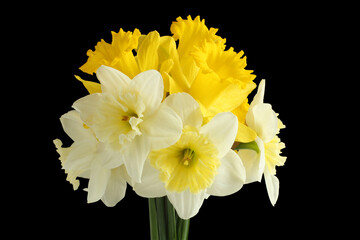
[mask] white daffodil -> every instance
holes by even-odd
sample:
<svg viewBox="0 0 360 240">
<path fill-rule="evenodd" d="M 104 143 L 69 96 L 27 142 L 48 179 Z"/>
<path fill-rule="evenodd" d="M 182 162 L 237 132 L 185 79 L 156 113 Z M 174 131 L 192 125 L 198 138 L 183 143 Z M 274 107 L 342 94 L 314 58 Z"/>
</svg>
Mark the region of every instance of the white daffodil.
<svg viewBox="0 0 360 240">
<path fill-rule="evenodd" d="M 263 174 L 264 174 L 267 191 L 272 205 L 275 205 L 279 194 L 279 179 L 275 176 L 276 172 L 275 166 L 283 166 L 287 157 L 280 156 L 281 151 L 285 146 L 277 136 L 279 130 L 285 127 L 278 118 L 276 113 L 273 110 L 271 104 L 264 103 L 265 80 L 262 80 L 259 85 L 258 91 L 250 105 L 249 110 L 246 116 L 246 124 L 257 133 L 257 137 L 255 141 L 258 145 L 259 151 L 258 153 L 252 150 L 244 149 L 239 150 L 238 154 L 243 161 L 246 171 L 246 183 L 250 183 L 256 181 L 260 182 Z"/>
<path fill-rule="evenodd" d="M 238 127 L 237 117 L 230 112 L 217 114 L 210 122 L 202 126 L 203 119 L 199 105 L 188 93 L 177 93 L 169 96 L 165 99 L 164 104 L 172 108 L 179 115 L 182 120 L 183 124 L 182 134 L 179 140 L 173 145 L 166 148 L 152 151 L 149 155 L 149 161 L 146 161 L 142 177 L 142 182 L 134 184 L 134 189 L 138 195 L 149 198 L 160 197 L 167 196 L 181 218 L 188 219 L 197 214 L 203 202 L 209 195 L 220 196 L 224 196 L 232 194 L 240 190 L 245 180 L 245 169 L 240 158 L 231 148 L 234 142 L 237 132 Z"/>
<path fill-rule="evenodd" d="M 80 177 L 89 179 L 88 190 L 88 203 L 96 202 L 101 199 L 108 207 L 115 206 L 125 195 L 127 174 L 125 170 L 121 167 L 110 169 L 104 167 L 104 163 L 115 156 L 113 151 L 107 147 L 104 143 L 99 142 L 93 132 L 80 118 L 79 114 L 75 111 L 70 111 L 62 116 L 60 119 L 65 132 L 70 136 L 74 142 L 69 148 L 62 148 L 62 142 L 58 139 L 54 140 L 54 143 L 57 148 L 63 168 L 68 175 L 67 180 L 73 184 L 74 191 L 79 187 L 79 181 L 75 178 Z"/>
<path fill-rule="evenodd" d="M 100 142 L 109 144 L 112 150 L 118 153 L 117 157 L 108 159 L 105 165 L 108 168 L 115 168 L 124 163 L 127 171 L 134 182 L 140 182 L 145 161 L 149 153 L 153 149 L 158 149 L 165 148 L 177 142 L 181 134 L 182 127 L 182 123 L 179 117 L 171 108 L 164 104 L 161 104 L 164 90 L 163 81 L 160 73 L 155 70 L 151 70 L 143 72 L 131 79 L 119 71 L 109 67 L 102 66 L 97 70 L 96 74 L 101 84 L 102 93 L 95 93 L 82 98 L 75 102 L 73 106 L 80 114 L 81 119 L 92 129 Z"/>
</svg>

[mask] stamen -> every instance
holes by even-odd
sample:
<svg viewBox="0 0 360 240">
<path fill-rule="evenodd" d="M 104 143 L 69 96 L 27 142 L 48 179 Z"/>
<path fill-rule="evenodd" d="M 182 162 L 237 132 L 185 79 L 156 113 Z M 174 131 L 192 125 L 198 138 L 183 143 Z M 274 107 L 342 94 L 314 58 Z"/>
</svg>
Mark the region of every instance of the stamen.
<svg viewBox="0 0 360 240">
<path fill-rule="evenodd" d="M 125 115 L 121 117 L 123 118 L 120 120 L 125 121 L 129 121 L 130 117 Z"/>
<path fill-rule="evenodd" d="M 189 149 L 185 149 L 184 152 L 182 162 L 184 166 L 189 166 L 191 163 L 195 155 L 195 152 L 193 150 Z"/>
</svg>

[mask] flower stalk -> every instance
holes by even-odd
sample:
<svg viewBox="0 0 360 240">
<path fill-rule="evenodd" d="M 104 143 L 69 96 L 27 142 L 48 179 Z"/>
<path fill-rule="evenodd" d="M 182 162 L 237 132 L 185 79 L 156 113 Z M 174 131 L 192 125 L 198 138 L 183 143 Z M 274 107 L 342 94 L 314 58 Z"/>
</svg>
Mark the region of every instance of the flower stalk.
<svg viewBox="0 0 360 240">
<path fill-rule="evenodd" d="M 150 228 L 150 232 L 151 240 L 187 240 L 189 231 L 190 219 L 186 220 L 180 218 L 177 214 L 174 208 L 166 196 L 160 198 L 149 198 L 149 210 Z"/>
</svg>

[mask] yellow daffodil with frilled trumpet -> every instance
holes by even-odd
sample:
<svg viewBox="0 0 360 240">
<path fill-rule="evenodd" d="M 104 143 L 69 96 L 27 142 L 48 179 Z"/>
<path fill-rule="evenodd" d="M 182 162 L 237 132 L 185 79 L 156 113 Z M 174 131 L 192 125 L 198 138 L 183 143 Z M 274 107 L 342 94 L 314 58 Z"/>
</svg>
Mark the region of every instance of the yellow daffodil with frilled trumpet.
<svg viewBox="0 0 360 240">
<path fill-rule="evenodd" d="M 264 102 L 265 80 L 261 81 L 256 95 L 249 106 L 248 95 L 256 88 L 254 72 L 246 69 L 246 58 L 243 51 L 237 52 L 231 47 L 226 49 L 226 39 L 217 35 L 217 29 L 207 27 L 198 15 L 194 20 L 190 16 L 186 19 L 177 18 L 170 28 L 173 36 L 162 36 L 156 31 L 143 35 L 138 29 L 126 32 L 121 29 L 118 33 L 112 32 L 112 42 L 108 43 L 102 40 L 91 50 L 87 51 L 88 61 L 79 69 L 88 74 L 96 74 L 98 82 L 88 81 L 76 76 L 90 94 L 74 102 L 72 110 L 62 116 L 60 120 L 64 130 L 74 142 L 70 147 L 62 147 L 62 142 L 58 139 L 54 140 L 61 163 L 69 181 L 75 190 L 79 188 L 79 178 L 90 179 L 87 188 L 89 204 L 101 200 L 107 206 L 112 207 L 124 198 L 128 183 L 138 195 L 149 199 L 151 239 L 187 239 L 190 219 L 198 213 L 204 200 L 211 196 L 225 196 L 238 192 L 244 184 L 262 180 L 263 174 L 271 204 L 275 205 L 279 192 L 279 181 L 276 175 L 276 166 L 282 166 L 287 158 L 279 155 L 285 146 L 278 136 L 279 131 L 285 127 L 269 104 Z M 158 225 L 166 222 L 166 226 Z"/>
</svg>

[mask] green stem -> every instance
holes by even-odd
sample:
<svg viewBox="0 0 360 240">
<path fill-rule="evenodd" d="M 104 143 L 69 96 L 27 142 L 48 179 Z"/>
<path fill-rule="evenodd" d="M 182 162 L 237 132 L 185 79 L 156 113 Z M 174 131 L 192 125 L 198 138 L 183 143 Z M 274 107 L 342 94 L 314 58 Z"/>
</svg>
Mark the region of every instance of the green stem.
<svg viewBox="0 0 360 240">
<path fill-rule="evenodd" d="M 187 240 L 188 238 L 190 223 L 190 219 L 185 220 L 180 218 L 179 217 L 178 230 L 178 234 L 179 238 L 177 239 L 182 240 Z"/>
<path fill-rule="evenodd" d="M 166 214 L 165 203 L 165 199 L 164 197 L 162 198 L 157 198 L 155 199 L 156 203 L 157 215 L 158 228 L 159 236 L 159 240 L 167 240 L 167 227 Z"/>
<path fill-rule="evenodd" d="M 157 213 L 156 207 L 156 203 L 154 198 L 149 198 L 148 200 L 149 206 L 149 210 L 150 226 L 150 230 L 151 240 L 157 240 L 159 239 L 158 230 Z"/>
<path fill-rule="evenodd" d="M 181 219 L 177 214 L 174 208 L 166 196 L 161 198 L 149 198 L 149 208 L 150 226 L 150 230 L 151 240 L 187 240 L 188 238 L 190 219 L 186 220 Z"/>
<path fill-rule="evenodd" d="M 177 238 L 176 218 L 176 213 L 174 208 L 170 202 L 166 196 L 166 198 L 165 202 L 167 211 L 168 229 L 168 239 L 172 239 L 176 240 Z"/>
</svg>

